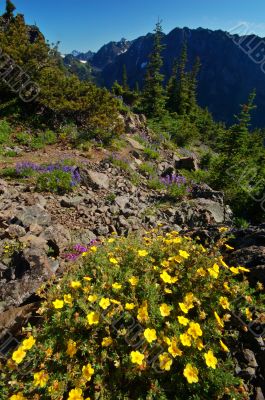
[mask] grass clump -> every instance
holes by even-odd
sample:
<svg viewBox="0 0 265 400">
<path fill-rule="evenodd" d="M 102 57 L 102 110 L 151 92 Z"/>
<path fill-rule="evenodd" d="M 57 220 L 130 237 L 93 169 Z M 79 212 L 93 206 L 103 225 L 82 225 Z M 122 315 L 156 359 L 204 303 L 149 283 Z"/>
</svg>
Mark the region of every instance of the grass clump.
<svg viewBox="0 0 265 400">
<path fill-rule="evenodd" d="M 12 131 L 10 125 L 7 120 L 3 119 L 1 120 L 0 121 L 0 144 L 7 144 L 9 143 Z"/>
<path fill-rule="evenodd" d="M 175 231 L 165 235 L 155 230 L 143 237 L 112 238 L 99 246 L 91 246 L 61 281 L 42 294 L 44 299 L 39 311 L 43 319 L 40 328 L 29 329 L 18 349 L 12 353 L 6 365 L 1 367 L 0 394 L 2 399 L 20 395 L 20 399 L 63 399 L 72 400 L 99 399 L 106 400 L 119 399 L 142 400 L 146 399 L 177 400 L 222 399 L 225 392 L 227 399 L 247 399 L 246 395 L 242 393 L 240 380 L 234 376 L 234 367 L 229 354 L 230 344 L 237 335 L 236 331 L 226 330 L 226 325 L 235 309 L 235 303 L 246 319 L 252 318 L 245 299 L 253 295 L 244 276 L 249 271 L 242 267 L 229 267 L 221 257 L 219 249 L 225 244 L 222 238 L 217 246 L 207 249 L 188 238 L 180 236 Z M 22 375 L 23 365 L 30 365 L 30 372 Z M 240 299 L 240 304 L 234 300 Z"/>
</svg>

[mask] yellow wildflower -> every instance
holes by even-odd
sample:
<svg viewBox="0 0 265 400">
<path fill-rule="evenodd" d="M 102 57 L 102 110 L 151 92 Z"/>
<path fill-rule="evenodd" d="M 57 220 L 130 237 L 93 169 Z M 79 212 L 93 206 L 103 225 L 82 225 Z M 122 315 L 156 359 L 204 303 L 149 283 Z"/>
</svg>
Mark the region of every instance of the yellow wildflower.
<svg viewBox="0 0 265 400">
<path fill-rule="evenodd" d="M 225 244 L 225 247 L 229 250 L 234 250 L 234 247 L 231 246 L 227 244 Z"/>
<path fill-rule="evenodd" d="M 71 294 L 68 294 L 64 295 L 64 303 L 70 305 L 72 305 L 73 299 L 72 295 Z"/>
<path fill-rule="evenodd" d="M 165 288 L 164 291 L 166 294 L 170 294 L 173 293 L 171 289 Z"/>
<path fill-rule="evenodd" d="M 11 396 L 9 400 L 26 400 L 26 399 L 21 392 L 19 393 L 18 393 L 14 395 Z"/>
<path fill-rule="evenodd" d="M 139 280 L 139 278 L 135 276 L 132 276 L 132 277 L 128 279 L 129 283 L 133 286 L 136 286 L 138 284 Z"/>
<path fill-rule="evenodd" d="M 144 336 L 148 343 L 151 343 L 157 339 L 157 337 L 155 329 L 153 329 L 147 328 L 144 332 Z"/>
<path fill-rule="evenodd" d="M 76 289 L 80 288 L 82 286 L 81 283 L 82 282 L 76 281 L 72 281 L 71 284 L 71 288 Z"/>
<path fill-rule="evenodd" d="M 172 239 L 172 243 L 177 244 L 181 243 L 182 242 L 182 238 L 181 237 L 177 237 L 177 238 Z"/>
<path fill-rule="evenodd" d="M 199 324 L 198 323 L 190 322 L 189 328 L 187 332 L 188 334 L 189 335 L 193 337 L 194 339 L 198 339 L 196 338 L 202 336 L 202 331 Z"/>
<path fill-rule="evenodd" d="M 144 358 L 144 354 L 143 354 L 138 351 L 132 351 L 130 354 L 130 356 L 132 363 L 140 365 L 142 365 Z"/>
<path fill-rule="evenodd" d="M 133 310 L 135 308 L 135 304 L 133 303 L 126 303 L 125 305 L 125 309 L 128 310 Z"/>
<path fill-rule="evenodd" d="M 93 303 L 98 299 L 98 296 L 96 295 L 89 295 L 88 298 L 89 301 Z"/>
<path fill-rule="evenodd" d="M 177 343 L 177 338 L 174 337 L 171 342 L 169 347 L 168 348 L 168 352 L 175 358 L 177 356 L 182 356 L 183 352 L 178 348 Z"/>
<path fill-rule="evenodd" d="M 67 349 L 66 354 L 70 356 L 71 358 L 77 353 L 76 342 L 70 339 L 67 344 Z"/>
<path fill-rule="evenodd" d="M 200 269 L 197 269 L 196 274 L 202 277 L 204 277 L 206 275 L 206 271 L 202 268 L 198 268 Z"/>
<path fill-rule="evenodd" d="M 189 311 L 189 307 L 184 303 L 179 303 L 179 306 L 182 312 L 184 312 L 186 315 Z"/>
<path fill-rule="evenodd" d="M 141 257 L 146 257 L 149 253 L 145 250 L 138 250 L 138 256 Z"/>
<path fill-rule="evenodd" d="M 190 255 L 188 252 L 181 250 L 179 250 L 179 253 L 180 257 L 185 258 L 183 259 L 187 259 L 191 256 Z"/>
<path fill-rule="evenodd" d="M 110 299 L 108 298 L 102 298 L 99 303 L 99 306 L 104 310 L 105 310 L 109 307 L 111 303 L 110 304 Z"/>
<path fill-rule="evenodd" d="M 214 315 L 219 326 L 223 328 L 224 326 L 224 324 L 222 320 L 217 313 L 218 312 L 214 312 Z"/>
<path fill-rule="evenodd" d="M 171 307 L 164 303 L 159 307 L 161 315 L 164 317 L 166 317 L 170 315 L 171 311 Z"/>
<path fill-rule="evenodd" d="M 214 355 L 212 351 L 213 350 L 209 350 L 208 352 L 204 354 L 204 356 L 206 364 L 209 368 L 216 369 L 216 366 L 218 361 L 216 357 Z"/>
<path fill-rule="evenodd" d="M 47 373 L 43 370 L 41 370 L 41 371 L 34 374 L 34 386 L 38 387 L 43 388 L 45 387 L 48 381 L 49 377 Z"/>
<path fill-rule="evenodd" d="M 142 305 L 138 310 L 137 318 L 139 321 L 140 322 L 145 322 L 149 320 L 148 310 L 147 301 L 144 301 Z"/>
<path fill-rule="evenodd" d="M 168 353 L 165 352 L 165 353 L 159 355 L 159 359 L 160 365 L 161 370 L 164 370 L 169 371 L 173 362 L 172 358 L 170 357 Z"/>
<path fill-rule="evenodd" d="M 183 346 L 190 347 L 191 345 L 191 337 L 186 333 L 180 335 L 180 340 Z"/>
<path fill-rule="evenodd" d="M 107 337 L 103 338 L 103 339 L 101 343 L 102 347 L 109 347 L 113 342 L 112 338 L 110 337 Z"/>
<path fill-rule="evenodd" d="M 212 278 L 217 279 L 219 275 L 219 271 L 220 271 L 218 264 L 214 264 L 212 268 L 208 268 L 208 271 L 211 277 L 214 277 Z"/>
<path fill-rule="evenodd" d="M 229 352 L 229 349 L 221 339 L 220 341 L 219 341 L 221 346 L 223 350 L 223 351 L 228 352 Z"/>
<path fill-rule="evenodd" d="M 118 263 L 118 260 L 116 258 L 112 257 L 110 258 L 109 259 L 110 263 L 111 263 L 115 265 L 119 264 Z"/>
<path fill-rule="evenodd" d="M 246 308 L 245 312 L 246 314 L 246 318 L 247 316 L 248 320 L 252 321 L 253 320 L 251 310 L 250 312 L 249 308 Z"/>
<path fill-rule="evenodd" d="M 55 299 L 57 300 L 53 301 L 53 305 L 55 309 L 62 309 L 64 305 L 64 301 L 63 300 Z"/>
<path fill-rule="evenodd" d="M 169 261 L 165 260 L 164 259 L 161 263 L 161 267 L 162 266 L 166 268 L 168 268 L 170 264 Z"/>
<path fill-rule="evenodd" d="M 224 309 L 229 309 L 230 307 L 229 301 L 228 301 L 227 297 L 222 297 L 224 296 L 220 297 L 219 302 L 219 303 L 222 307 Z"/>
<path fill-rule="evenodd" d="M 116 241 L 115 240 L 114 238 L 110 238 L 109 240 L 108 238 L 108 243 L 112 243 Z"/>
<path fill-rule="evenodd" d="M 229 292 L 232 290 L 230 288 L 228 282 L 224 282 L 223 286 L 226 291 Z"/>
<path fill-rule="evenodd" d="M 196 383 L 199 381 L 198 376 L 198 369 L 190 364 L 187 364 L 183 372 L 184 377 L 186 378 L 189 384 Z"/>
<path fill-rule="evenodd" d="M 226 227 L 221 227 L 218 229 L 220 233 L 227 232 L 228 230 L 228 228 Z"/>
<path fill-rule="evenodd" d="M 181 325 L 187 326 L 189 322 L 189 319 L 183 316 L 178 316 L 178 318 L 177 316 L 178 320 Z"/>
<path fill-rule="evenodd" d="M 93 369 L 91 364 L 90 363 L 85 366 L 84 365 L 82 369 L 82 373 L 83 377 L 87 380 L 85 381 L 90 381 L 94 373 L 94 369 Z"/>
<path fill-rule="evenodd" d="M 26 353 L 22 347 L 20 347 L 15 351 L 13 352 L 12 356 L 12 360 L 16 362 L 16 364 L 20 364 L 22 362 L 26 355 Z"/>
<path fill-rule="evenodd" d="M 203 343 L 201 339 L 197 339 L 196 342 L 196 346 L 199 351 L 201 351 L 204 347 Z"/>
<path fill-rule="evenodd" d="M 235 267 L 231 267 L 230 270 L 232 273 L 236 275 L 239 274 L 239 269 Z"/>
<path fill-rule="evenodd" d="M 112 288 L 116 290 L 120 290 L 122 287 L 122 285 L 117 282 L 116 281 L 113 285 L 112 283 Z"/>
<path fill-rule="evenodd" d="M 93 279 L 90 277 L 87 276 L 83 277 L 84 280 L 89 282 Z"/>
<path fill-rule="evenodd" d="M 33 347 L 36 342 L 36 339 L 32 336 L 31 336 L 28 338 L 23 340 L 22 345 L 22 349 L 25 350 L 29 350 Z"/>
<path fill-rule="evenodd" d="M 87 316 L 87 320 L 90 326 L 91 325 L 97 325 L 99 322 L 99 314 L 95 312 L 90 312 Z"/>
<path fill-rule="evenodd" d="M 239 271 L 246 272 L 250 272 L 250 270 L 244 267 L 239 266 L 238 269 Z"/>
<path fill-rule="evenodd" d="M 167 283 L 171 283 L 171 281 L 172 277 L 165 271 L 162 271 L 164 272 L 160 274 L 160 278 L 161 278 L 163 282 Z"/>
<path fill-rule="evenodd" d="M 77 388 L 76 389 L 72 389 L 69 393 L 68 400 L 84 400 L 82 393 L 82 390 Z"/>
<path fill-rule="evenodd" d="M 220 261 L 223 266 L 227 269 L 229 268 L 229 267 L 220 256 Z"/>
<path fill-rule="evenodd" d="M 114 299 L 110 299 L 110 302 L 117 305 L 121 305 L 121 302 L 119 301 Z"/>
</svg>

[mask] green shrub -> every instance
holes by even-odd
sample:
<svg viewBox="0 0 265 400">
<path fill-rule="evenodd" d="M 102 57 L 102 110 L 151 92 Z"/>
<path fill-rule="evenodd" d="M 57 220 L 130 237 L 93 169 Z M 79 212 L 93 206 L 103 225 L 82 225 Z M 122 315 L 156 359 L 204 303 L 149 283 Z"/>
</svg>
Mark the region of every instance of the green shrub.
<svg viewBox="0 0 265 400">
<path fill-rule="evenodd" d="M 140 172 L 147 174 L 150 176 L 154 176 L 156 175 L 156 171 L 154 165 L 152 163 L 144 162 L 146 163 L 142 163 L 139 167 Z"/>
<path fill-rule="evenodd" d="M 18 143 L 22 145 L 26 145 L 29 146 L 32 140 L 32 135 L 26 132 L 20 132 L 16 133 L 16 134 L 15 138 Z"/>
<path fill-rule="evenodd" d="M 184 146 L 190 144 L 195 141 L 199 139 L 200 135 L 195 123 L 190 122 L 187 117 L 179 117 L 176 115 L 165 115 L 162 119 L 158 120 L 158 119 L 149 120 L 149 125 L 152 130 L 168 139 L 168 137 L 179 146 Z"/>
<path fill-rule="evenodd" d="M 159 190 L 157 191 L 164 189 L 165 189 L 165 185 L 162 183 L 160 179 L 156 177 L 157 178 L 152 178 L 147 181 L 147 187 L 150 189 L 155 190 Z"/>
<path fill-rule="evenodd" d="M 174 183 L 172 184 L 167 186 L 167 196 L 170 200 L 177 201 L 182 199 L 187 196 L 189 192 L 188 189 L 187 185 L 182 185 L 174 184 Z"/>
<path fill-rule="evenodd" d="M 0 144 L 5 144 L 9 142 L 12 130 L 11 129 L 10 125 L 7 120 L 3 119 L 4 120 L 0 120 Z"/>
<path fill-rule="evenodd" d="M 13 178 L 17 177 L 16 169 L 12 167 L 9 167 L 5 168 L 1 170 L 0 171 L 0 176 L 8 178 Z"/>
<path fill-rule="evenodd" d="M 65 172 L 61 170 L 55 170 L 53 171 L 40 174 L 37 179 L 36 188 L 39 191 L 47 191 L 61 194 L 67 192 L 71 191 L 73 190 L 72 179 L 72 174 L 69 172 Z"/>
<path fill-rule="evenodd" d="M 46 297 L 39 310 L 42 320 L 38 327 L 25 330 L 25 338 L 6 365 L 0 369 L 0 398 L 7 399 L 12 395 L 20 393 L 20 398 L 51 400 L 65 399 L 140 400 L 182 400 L 221 399 L 226 394 L 226 399 L 248 399 L 239 386 L 241 381 L 235 377 L 233 361 L 229 353 L 229 346 L 237 338 L 237 333 L 229 322 L 229 330 L 224 329 L 233 312 L 241 312 L 241 319 L 250 320 L 252 316 L 248 306 L 252 294 L 244 274 L 249 271 L 242 267 L 229 267 L 222 259 L 218 248 L 224 243 L 223 238 L 216 247 L 205 248 L 188 238 L 179 236 L 176 231 L 165 235 L 152 232 L 144 237 L 112 238 L 99 247 L 92 246 L 57 284 L 51 285 L 46 294 L 40 291 L 40 295 Z M 23 365 L 31 367 L 24 373 Z"/>
<path fill-rule="evenodd" d="M 148 147 L 144 149 L 144 153 L 147 159 L 152 160 L 157 160 L 159 157 L 159 152 L 150 147 Z"/>
<path fill-rule="evenodd" d="M 4 152 L 4 156 L 9 157 L 15 157 L 17 156 L 17 152 L 13 150 L 8 150 Z"/>
</svg>

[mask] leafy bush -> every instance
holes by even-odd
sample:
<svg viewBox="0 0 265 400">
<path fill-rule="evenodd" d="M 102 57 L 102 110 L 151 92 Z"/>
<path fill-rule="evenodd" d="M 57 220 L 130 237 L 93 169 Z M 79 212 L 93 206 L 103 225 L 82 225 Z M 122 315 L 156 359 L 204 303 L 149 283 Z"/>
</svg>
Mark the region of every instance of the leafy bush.
<svg viewBox="0 0 265 400">
<path fill-rule="evenodd" d="M 79 184 L 81 179 L 79 173 L 78 169 L 74 166 L 72 166 L 73 162 L 67 159 L 62 162 L 54 164 L 46 165 L 41 165 L 29 162 L 24 162 L 16 164 L 16 175 L 25 178 L 34 176 L 37 178 L 36 182 L 36 186 L 37 190 L 42 191 L 49 191 L 59 193 L 63 193 L 68 192 L 73 190 L 73 188 Z"/>
<path fill-rule="evenodd" d="M 155 190 L 159 190 L 157 191 L 164 189 L 165 187 L 164 185 L 159 178 L 155 177 L 150 179 L 147 182 L 147 187 L 150 189 Z"/>
<path fill-rule="evenodd" d="M 12 131 L 11 130 L 10 124 L 4 119 L 2 120 L 0 120 L 0 144 L 3 144 L 8 143 Z"/>
<path fill-rule="evenodd" d="M 157 134 L 161 134 L 167 138 L 170 136 L 171 140 L 175 142 L 179 146 L 184 146 L 189 144 L 198 139 L 199 139 L 199 132 L 197 128 L 195 123 L 190 122 L 188 118 L 181 117 L 177 117 L 177 115 L 170 115 L 168 114 L 159 120 L 155 119 L 149 120 L 149 124 L 150 128 L 156 132 Z"/>
<path fill-rule="evenodd" d="M 75 185 L 74 184 L 71 173 L 62 171 L 63 170 L 54 170 L 54 171 L 41 174 L 38 177 L 36 185 L 37 190 L 42 191 L 46 191 L 58 193 L 63 193 L 71 191 Z"/>
<path fill-rule="evenodd" d="M 29 146 L 32 140 L 32 135 L 26 132 L 20 132 L 16 133 L 16 141 L 20 144 Z"/>
<path fill-rule="evenodd" d="M 65 399 L 70 400 L 99 399 L 106 400 L 119 399 L 142 400 L 146 399 L 179 400 L 222 399 L 246 399 L 238 378 L 234 377 L 234 366 L 229 353 L 230 345 L 238 334 L 232 330 L 231 314 L 238 306 L 243 318 L 251 320 L 252 315 L 246 304 L 251 301 L 255 302 L 244 274 L 248 272 L 244 267 L 229 267 L 222 258 L 218 249 L 225 244 L 222 238 L 217 246 L 206 249 L 189 238 L 180 236 L 175 232 L 164 235 L 154 230 L 144 237 L 112 238 L 100 247 L 93 246 L 85 250 L 79 260 L 56 285 L 52 285 L 46 293 L 39 292 L 45 298 L 38 312 L 43 316 L 40 328 L 27 328 L 27 336 L 1 369 L 0 392 L 2 399 L 20 393 L 20 399 Z"/>
<path fill-rule="evenodd" d="M 146 163 L 142 163 L 139 167 L 140 172 L 145 173 L 143 174 L 148 174 L 150 176 L 155 176 L 156 174 L 155 166 L 151 163 L 145 162 Z"/>
<path fill-rule="evenodd" d="M 152 160 L 157 160 L 159 157 L 159 152 L 154 149 L 150 147 L 146 147 L 144 150 L 144 155 L 145 155 L 147 159 Z"/>
<path fill-rule="evenodd" d="M 167 193 L 167 197 L 171 200 L 175 200 L 173 201 L 179 200 L 183 198 L 189 193 L 190 189 L 189 184 L 185 177 L 181 175 L 177 175 L 173 174 L 174 175 L 168 175 L 160 180 L 165 185 Z"/>
</svg>

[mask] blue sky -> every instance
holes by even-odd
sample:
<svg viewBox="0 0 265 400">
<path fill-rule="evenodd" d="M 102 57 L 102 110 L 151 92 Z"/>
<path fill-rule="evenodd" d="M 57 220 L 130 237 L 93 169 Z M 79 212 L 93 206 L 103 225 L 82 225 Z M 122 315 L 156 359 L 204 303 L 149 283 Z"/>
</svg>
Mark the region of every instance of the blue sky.
<svg viewBox="0 0 265 400">
<path fill-rule="evenodd" d="M 124 37 L 130 40 L 152 31 L 158 17 L 162 18 L 164 31 L 167 33 L 177 26 L 181 27 L 186 26 L 193 28 L 200 27 L 229 30 L 241 22 L 248 24 L 249 30 L 261 36 L 265 36 L 265 0 L 256 0 L 252 2 L 248 0 L 13 0 L 17 7 L 17 12 L 25 14 L 27 23 L 36 23 L 50 42 L 61 41 L 60 50 L 64 53 L 76 49 L 82 51 L 97 50 L 104 44 L 112 40 L 117 41 Z M 4 1 L 0 3 L 2 10 Z"/>
</svg>

